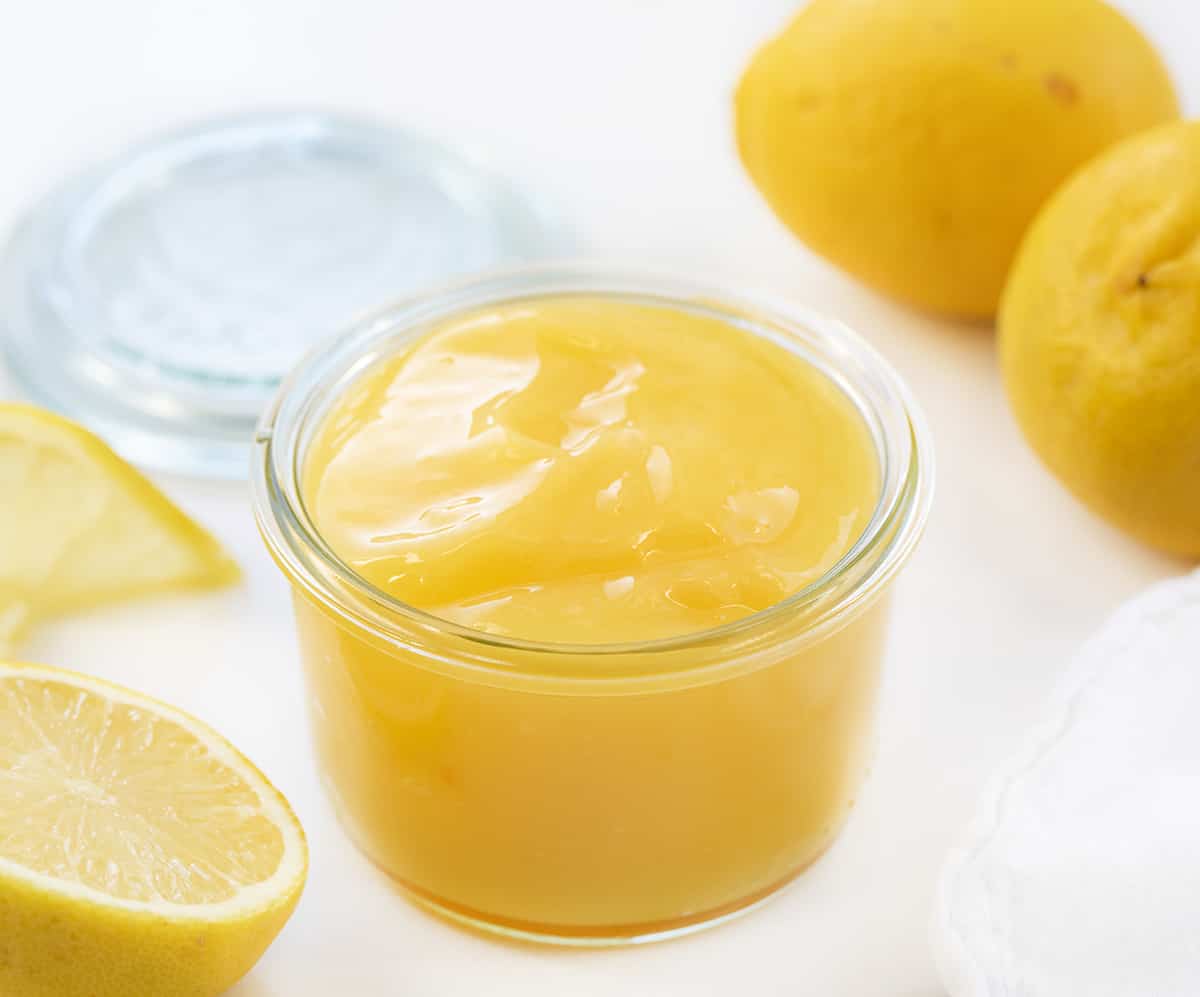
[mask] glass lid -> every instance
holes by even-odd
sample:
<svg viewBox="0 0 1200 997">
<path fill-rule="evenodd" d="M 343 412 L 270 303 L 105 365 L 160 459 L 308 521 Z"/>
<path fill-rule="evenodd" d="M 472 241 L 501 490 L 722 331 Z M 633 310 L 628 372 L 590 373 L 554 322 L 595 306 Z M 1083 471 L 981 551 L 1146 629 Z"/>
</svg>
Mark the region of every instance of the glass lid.
<svg viewBox="0 0 1200 997">
<path fill-rule="evenodd" d="M 547 255 L 552 249 L 548 225 L 514 187 L 469 159 L 415 134 L 324 112 L 263 113 L 211 122 L 159 138 L 61 187 L 36 206 L 19 226 L 0 265 L 0 336 L 18 384 L 32 397 L 91 427 L 131 460 L 170 471 L 232 477 L 245 475 L 254 423 L 280 381 L 301 354 L 363 312 L 459 274 Z"/>
</svg>

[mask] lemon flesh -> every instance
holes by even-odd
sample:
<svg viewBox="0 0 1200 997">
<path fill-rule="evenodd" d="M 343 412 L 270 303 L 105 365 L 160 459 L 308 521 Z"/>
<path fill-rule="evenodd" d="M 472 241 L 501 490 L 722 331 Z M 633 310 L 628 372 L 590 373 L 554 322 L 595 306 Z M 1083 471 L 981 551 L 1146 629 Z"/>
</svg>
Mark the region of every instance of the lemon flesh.
<svg viewBox="0 0 1200 997">
<path fill-rule="evenodd" d="M 247 760 L 211 729 L 173 708 L 98 680 L 43 666 L 0 664 L 0 992 L 8 997 L 209 997 L 223 992 L 252 967 L 293 910 L 302 888 L 308 862 L 303 832 L 285 800 Z"/>
<path fill-rule="evenodd" d="M 974 318 L 993 315 L 1012 259 L 1026 228 L 1045 199 L 1079 165 L 1124 136 L 1178 116 L 1177 100 L 1166 70 L 1150 44 L 1118 13 L 1099 0 L 812 0 L 779 36 L 756 53 L 735 95 L 737 140 L 747 172 L 779 218 L 813 250 L 880 291 L 924 309 Z"/>
<path fill-rule="evenodd" d="M 159 490 L 94 435 L 58 415 L 20 403 L 0 403 L 0 649 L 13 643 L 33 620 L 153 592 L 224 585 L 238 579 L 238 569 L 215 539 L 172 504 Z"/>
<path fill-rule="evenodd" d="M 1080 172 L 1047 204 L 1022 247 L 1003 300 L 999 321 L 1001 362 L 1008 396 L 1027 439 L 1053 472 L 1091 509 L 1145 542 L 1184 556 L 1200 557 L 1200 121 L 1170 124 L 1121 144 Z"/>
</svg>

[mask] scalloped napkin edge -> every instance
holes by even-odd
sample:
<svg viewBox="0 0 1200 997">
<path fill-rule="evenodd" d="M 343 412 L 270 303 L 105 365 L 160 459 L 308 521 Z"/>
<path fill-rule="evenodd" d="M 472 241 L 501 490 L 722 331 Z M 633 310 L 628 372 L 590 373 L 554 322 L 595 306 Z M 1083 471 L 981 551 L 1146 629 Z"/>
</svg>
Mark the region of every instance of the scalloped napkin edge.
<svg viewBox="0 0 1200 997">
<path fill-rule="evenodd" d="M 930 935 L 942 979 L 952 997 L 1193 997 L 1200 994 L 1200 575 L 1199 571 L 1154 585 L 1119 609 L 1076 655 L 1049 701 L 1047 718 L 989 783 L 961 844 L 948 855 L 939 883 Z"/>
</svg>

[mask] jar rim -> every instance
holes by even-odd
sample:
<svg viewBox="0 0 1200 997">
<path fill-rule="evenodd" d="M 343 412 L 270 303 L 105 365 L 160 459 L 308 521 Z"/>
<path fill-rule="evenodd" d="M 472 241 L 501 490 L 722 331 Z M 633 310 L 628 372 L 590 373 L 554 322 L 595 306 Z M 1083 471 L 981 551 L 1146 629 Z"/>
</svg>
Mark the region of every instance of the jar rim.
<svg viewBox="0 0 1200 997">
<path fill-rule="evenodd" d="M 285 380 L 261 418 L 255 438 L 251 469 L 253 504 L 258 527 L 272 555 L 289 579 L 334 613 L 389 644 L 420 645 L 422 636 L 458 640 L 454 663 L 513 673 L 513 660 L 497 656 L 506 653 L 569 664 L 563 677 L 597 678 L 595 668 L 570 669 L 570 660 L 652 656 L 719 646 L 728 658 L 731 644 L 746 650 L 779 640 L 779 621 L 793 638 L 816 639 L 869 603 L 910 555 L 924 529 L 933 493 L 933 450 L 925 418 L 901 377 L 873 347 L 840 321 L 760 295 L 747 296 L 720 286 L 651 269 L 619 270 L 582 262 L 530 265 L 488 272 L 380 308 L 312 350 Z M 867 525 L 843 556 L 818 578 L 771 606 L 717 627 L 649 640 L 592 644 L 540 641 L 487 633 L 445 619 L 397 599 L 367 581 L 331 549 L 313 523 L 303 502 L 301 485 L 306 447 L 333 398 L 391 347 L 416 337 L 447 317 L 516 301 L 565 296 L 599 296 L 681 309 L 725 320 L 753 334 L 771 339 L 813 364 L 847 394 L 870 427 L 882 470 L 879 499 Z"/>
</svg>

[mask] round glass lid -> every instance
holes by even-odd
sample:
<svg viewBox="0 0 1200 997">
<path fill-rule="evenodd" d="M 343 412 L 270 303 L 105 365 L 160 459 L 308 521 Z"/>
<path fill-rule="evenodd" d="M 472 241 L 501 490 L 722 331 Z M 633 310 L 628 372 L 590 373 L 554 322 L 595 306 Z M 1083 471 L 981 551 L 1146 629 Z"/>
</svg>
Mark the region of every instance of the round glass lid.
<svg viewBox="0 0 1200 997">
<path fill-rule="evenodd" d="M 0 332 L 14 376 L 30 397 L 90 426 L 130 459 L 159 468 L 208 475 L 243 476 L 256 417 L 288 369 L 308 347 L 346 325 L 355 315 L 457 274 L 546 255 L 553 241 L 542 218 L 512 186 L 456 153 L 407 132 L 324 113 L 294 112 L 262 114 L 217 121 L 162 137 L 57 189 L 26 217 L 12 238 L 0 270 Z"/>
</svg>

